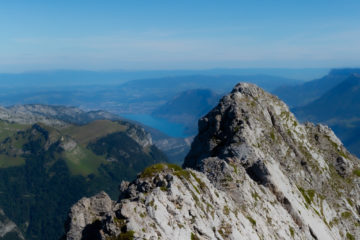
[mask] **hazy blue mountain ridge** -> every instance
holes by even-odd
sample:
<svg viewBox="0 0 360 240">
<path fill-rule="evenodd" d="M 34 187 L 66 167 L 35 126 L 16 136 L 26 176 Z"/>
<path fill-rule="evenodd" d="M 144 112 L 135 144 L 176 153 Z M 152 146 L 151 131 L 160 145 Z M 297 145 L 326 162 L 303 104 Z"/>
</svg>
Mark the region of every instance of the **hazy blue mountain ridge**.
<svg viewBox="0 0 360 240">
<path fill-rule="evenodd" d="M 205 75 L 213 76 L 220 75 L 269 75 L 292 79 L 305 80 L 310 80 L 326 72 L 327 69 L 318 68 L 316 69 L 307 68 L 303 69 L 260 68 L 238 69 L 220 69 L 196 70 L 115 70 L 101 71 L 79 70 L 58 70 L 38 71 L 15 73 L 0 73 L 0 87 L 23 87 L 25 86 L 33 88 L 57 86 L 55 87 L 68 86 L 84 85 L 109 84 L 114 85 L 123 83 L 129 81 L 139 79 L 160 78 L 172 76 Z"/>
<path fill-rule="evenodd" d="M 102 109 L 117 114 L 144 113 L 149 114 L 158 107 L 164 104 L 182 91 L 199 88 L 207 88 L 222 94 L 230 90 L 235 83 L 240 82 L 252 82 L 261 86 L 266 89 L 271 90 L 284 85 L 293 85 L 301 81 L 287 78 L 265 75 L 193 75 L 162 77 L 133 80 L 126 82 L 111 80 L 95 80 L 101 78 L 91 77 L 86 85 L 81 79 L 85 76 L 80 76 L 78 82 L 76 79 L 77 74 L 69 78 L 65 78 L 70 73 L 57 75 L 44 75 L 40 80 L 32 79 L 22 79 L 18 76 L 19 80 L 11 80 L 7 81 L 5 77 L 0 75 L 0 85 L 4 85 L 0 90 L 0 105 L 6 106 L 18 104 L 42 104 L 63 105 L 80 107 L 84 109 Z M 62 75 L 65 75 L 62 84 L 58 86 Z M 54 76 L 56 84 L 50 85 Z M 104 83 L 100 87 L 99 83 Z M 16 83 L 11 85 L 12 81 Z M 42 84 L 45 80 L 46 84 Z M 71 84 L 65 85 L 70 82 Z"/>
<path fill-rule="evenodd" d="M 319 122 L 320 121 L 330 121 L 333 119 L 345 119 L 360 118 L 360 75 L 356 74 L 353 74 L 337 85 L 328 91 L 318 99 L 302 107 L 294 108 L 295 112 L 300 119 L 307 119 Z"/>
<path fill-rule="evenodd" d="M 337 85 L 354 73 L 360 73 L 360 69 L 354 68 L 346 68 L 344 69 L 334 69 L 330 71 L 327 75 L 319 79 L 313 80 L 299 85 L 293 86 L 283 86 L 276 89 L 271 92 L 276 95 L 288 104 L 290 107 L 303 106 L 317 99 L 323 95 L 323 94 Z"/>
<path fill-rule="evenodd" d="M 360 156 L 360 78 L 360 74 L 352 74 L 352 75 L 328 91 L 318 99 L 302 107 L 294 108 L 293 110 L 298 118 L 303 121 L 311 121 L 324 123 L 330 126 L 334 131 L 342 140 L 345 146 L 347 146 L 351 152 Z"/>
</svg>

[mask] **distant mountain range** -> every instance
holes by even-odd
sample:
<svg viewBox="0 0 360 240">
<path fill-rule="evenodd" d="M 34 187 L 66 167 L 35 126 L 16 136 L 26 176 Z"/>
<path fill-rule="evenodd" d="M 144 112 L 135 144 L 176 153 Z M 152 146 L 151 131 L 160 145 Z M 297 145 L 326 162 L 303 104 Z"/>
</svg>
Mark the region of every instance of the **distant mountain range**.
<svg viewBox="0 0 360 240">
<path fill-rule="evenodd" d="M 39 71 L 16 73 L 0 73 L 0 87 L 4 87 L 8 88 L 15 87 L 17 88 L 27 86 L 28 88 L 76 86 L 101 85 L 117 85 L 129 81 L 139 79 L 161 78 L 173 76 L 205 75 L 209 76 L 230 75 L 269 75 L 292 79 L 305 80 L 309 80 L 314 79 L 314 76 L 320 76 L 328 70 L 323 68 L 314 69 L 310 68 L 306 69 L 287 69 L 275 68 L 271 69 L 267 68 L 263 69 L 259 68 L 247 69 L 220 69 L 198 70 L 136 70 L 132 71 L 128 70 L 97 71 L 77 70 L 59 70 Z"/>
<path fill-rule="evenodd" d="M 346 119 L 350 120 L 354 118 L 360 118 L 360 75 L 356 74 L 353 74 L 340 83 L 335 86 L 319 98 L 316 100 L 302 107 L 294 108 L 297 115 L 300 119 L 305 119 L 320 122 L 326 121 L 330 122 L 339 119 Z"/>
<path fill-rule="evenodd" d="M 246 81 L 255 83 L 268 90 L 272 90 L 278 87 L 286 85 L 292 85 L 302 82 L 297 80 L 287 78 L 265 75 L 192 75 L 171 77 L 150 78 L 125 82 L 108 84 L 104 81 L 89 80 L 89 84 L 76 84 L 76 74 L 67 80 L 59 86 L 48 84 L 37 84 L 37 80 L 29 79 L 27 82 L 21 78 L 19 84 L 15 84 L 15 87 L 9 87 L 8 81 L 1 81 L 6 78 L 0 74 L 0 85 L 4 85 L 0 90 L 0 105 L 7 106 L 19 104 L 39 104 L 58 105 L 75 106 L 84 109 L 99 109 L 111 112 L 116 114 L 143 113 L 149 114 L 157 108 L 171 99 L 183 91 L 202 88 L 210 89 L 218 94 L 222 94 L 230 90 L 232 86 L 238 82 Z M 47 80 L 50 81 L 52 75 L 50 75 Z M 70 81 L 69 85 L 65 84 Z M 104 84 L 98 85 L 103 82 Z"/>
<path fill-rule="evenodd" d="M 12 122 L 26 124 L 43 123 L 47 125 L 54 126 L 64 126 L 69 123 L 78 124 L 86 124 L 91 122 L 95 120 L 106 119 L 114 120 L 122 118 L 114 114 L 104 111 L 85 111 L 75 107 L 68 107 L 57 105 L 29 104 L 26 105 L 16 105 L 8 107 L 0 107 L 0 119 Z"/>
<path fill-rule="evenodd" d="M 235 83 L 242 82 L 250 82 L 259 85 L 263 86 L 264 89 L 272 90 L 278 87 L 286 85 L 295 85 L 301 83 L 301 81 L 292 79 L 268 75 L 218 75 L 214 76 L 210 75 L 194 75 L 169 77 L 148 79 L 135 80 L 125 83 L 120 86 L 121 88 L 130 89 L 136 89 L 140 91 L 144 89 L 160 91 L 177 92 L 192 89 L 203 88 L 210 89 L 214 91 L 224 93 L 230 90 Z"/>
<path fill-rule="evenodd" d="M 329 125 L 342 140 L 349 150 L 360 156 L 360 80 L 360 74 L 353 74 L 328 91 L 318 99 L 302 107 L 294 108 L 294 111 L 298 118 L 302 120 L 320 122 Z"/>
<path fill-rule="evenodd" d="M 319 98 L 329 90 L 339 84 L 347 78 L 354 73 L 360 73 L 360 69 L 353 68 L 355 69 L 336 69 L 332 70 L 325 76 L 319 79 L 313 80 L 299 85 L 291 86 L 283 86 L 278 88 L 272 92 L 286 102 L 290 107 L 303 106 Z"/>
</svg>

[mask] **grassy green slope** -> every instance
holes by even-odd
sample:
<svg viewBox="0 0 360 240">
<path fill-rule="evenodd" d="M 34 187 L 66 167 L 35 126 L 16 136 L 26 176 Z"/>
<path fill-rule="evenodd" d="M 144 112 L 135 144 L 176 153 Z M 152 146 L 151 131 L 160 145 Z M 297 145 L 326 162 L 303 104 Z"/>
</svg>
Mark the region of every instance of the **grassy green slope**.
<svg viewBox="0 0 360 240">
<path fill-rule="evenodd" d="M 10 149 L 6 147 L 6 143 L 18 132 L 23 130 L 29 127 L 28 125 L 23 125 L 14 123 L 10 123 L 5 121 L 0 121 L 0 168 L 15 166 L 23 165 L 25 163 L 25 159 L 17 154 L 16 153 L 16 149 L 18 149 L 22 147 L 22 143 L 19 142 L 21 141 L 16 141 L 15 148 L 14 150 Z"/>
<path fill-rule="evenodd" d="M 112 133 L 125 131 L 128 127 L 126 125 L 122 125 L 120 122 L 116 122 L 108 120 L 97 120 L 86 125 L 78 126 L 71 126 L 63 130 L 63 133 L 70 136 L 76 140 L 79 143 L 83 145 L 87 145 L 89 142 Z"/>
<path fill-rule="evenodd" d="M 65 160 L 70 171 L 73 175 L 79 175 L 86 176 L 90 174 L 98 174 L 98 168 L 99 168 L 101 164 L 107 164 L 106 160 L 104 156 L 98 156 L 95 154 L 90 150 L 82 146 L 78 146 L 73 149 L 73 150 L 66 152 L 64 152 L 64 160 Z"/>
<path fill-rule="evenodd" d="M 0 141 L 2 141 L 7 137 L 21 130 L 23 130 L 29 127 L 29 125 L 26 125 L 14 123 L 8 123 L 10 122 L 0 120 Z"/>
</svg>

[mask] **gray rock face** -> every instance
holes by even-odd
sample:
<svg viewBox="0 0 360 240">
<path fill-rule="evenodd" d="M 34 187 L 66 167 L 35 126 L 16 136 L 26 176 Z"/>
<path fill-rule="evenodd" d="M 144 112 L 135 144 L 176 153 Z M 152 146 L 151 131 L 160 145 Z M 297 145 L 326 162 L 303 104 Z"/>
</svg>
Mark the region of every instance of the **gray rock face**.
<svg viewBox="0 0 360 240">
<path fill-rule="evenodd" d="M 151 134 L 147 132 L 141 127 L 134 127 L 132 126 L 128 128 L 126 132 L 128 136 L 129 136 L 133 139 L 141 146 L 144 148 L 151 146 L 153 144 Z"/>
<path fill-rule="evenodd" d="M 19 240 L 23 240 L 24 238 L 20 230 L 15 223 L 10 220 L 4 213 L 2 209 L 0 209 L 0 239 L 6 239 Z"/>
<path fill-rule="evenodd" d="M 66 228 L 70 230 L 67 233 L 67 239 L 80 239 L 87 236 L 88 237 L 95 234 L 100 236 L 101 222 L 107 218 L 107 217 L 112 215 L 112 210 L 114 203 L 110 198 L 105 192 L 102 192 L 90 198 L 83 198 L 76 203 L 71 209 L 69 215 L 70 220 L 67 224 Z"/>
<path fill-rule="evenodd" d="M 97 232 L 99 239 L 115 239 L 115 237 L 132 237 L 136 239 L 300 239 L 360 239 L 360 161 L 345 149 L 340 141 L 328 127 L 309 123 L 303 125 L 298 123 L 286 105 L 274 96 L 251 84 L 242 83 L 237 85 L 229 95 L 225 96 L 215 108 L 199 121 L 199 132 L 184 163 L 184 169 L 170 165 L 155 165 L 145 170 L 134 182 L 121 184 L 121 193 L 118 202 L 104 212 L 107 217 L 102 217 Z M 87 226 L 72 220 L 77 215 L 81 216 L 89 214 L 87 208 L 80 208 L 79 212 L 70 214 L 70 228 L 67 232 L 67 239 L 81 239 L 81 234 Z"/>
</svg>

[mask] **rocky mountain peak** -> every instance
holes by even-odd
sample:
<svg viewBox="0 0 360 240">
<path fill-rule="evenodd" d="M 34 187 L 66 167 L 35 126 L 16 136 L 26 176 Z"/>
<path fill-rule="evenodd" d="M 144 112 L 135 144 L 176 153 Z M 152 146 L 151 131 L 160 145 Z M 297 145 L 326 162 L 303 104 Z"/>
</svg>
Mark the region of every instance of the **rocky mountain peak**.
<svg viewBox="0 0 360 240">
<path fill-rule="evenodd" d="M 100 239 L 130 237 L 129 239 L 353 239 L 360 234 L 360 161 L 345 149 L 340 141 L 328 127 L 309 123 L 303 125 L 298 122 L 285 104 L 276 97 L 251 84 L 241 82 L 226 96 L 222 98 L 217 106 L 199 121 L 199 131 L 183 164 L 184 169 L 171 165 L 159 164 L 148 168 L 131 183 L 122 182 L 119 202 L 113 202 L 113 207 L 105 212 L 100 212 L 96 209 L 85 210 L 93 213 L 94 219 L 98 219 L 97 231 Z M 66 236 L 70 239 L 80 239 L 71 234 L 71 229 L 84 229 L 92 223 L 84 219 L 82 227 L 78 228 L 74 219 L 86 215 L 75 206 L 71 210 L 69 222 L 71 227 Z"/>
<path fill-rule="evenodd" d="M 282 113 L 290 114 L 287 106 L 276 98 L 255 85 L 247 83 L 241 83 L 236 85 L 230 94 L 222 98 L 217 106 L 205 116 L 198 121 L 199 132 L 192 145 L 191 151 L 186 158 L 184 163 L 184 167 L 191 167 L 199 170 L 202 166 L 202 160 L 208 157 L 217 156 L 232 157 L 236 154 L 238 146 L 257 144 L 259 136 L 265 134 L 255 127 L 261 126 L 262 131 L 272 130 L 277 121 L 276 117 Z"/>
</svg>

